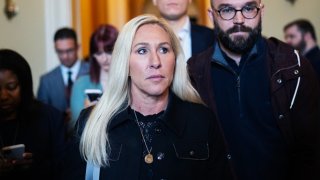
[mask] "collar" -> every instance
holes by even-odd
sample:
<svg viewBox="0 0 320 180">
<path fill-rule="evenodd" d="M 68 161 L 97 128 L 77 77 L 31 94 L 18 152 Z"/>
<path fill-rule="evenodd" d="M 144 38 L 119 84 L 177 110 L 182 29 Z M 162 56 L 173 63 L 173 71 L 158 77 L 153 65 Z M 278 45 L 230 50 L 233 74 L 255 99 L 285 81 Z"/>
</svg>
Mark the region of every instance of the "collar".
<svg viewBox="0 0 320 180">
<path fill-rule="evenodd" d="M 70 68 L 65 66 L 61 64 L 60 66 L 63 76 L 66 75 L 67 75 L 68 71 L 71 71 L 72 73 L 72 78 L 73 82 L 75 80 L 80 69 L 81 64 L 80 60 L 77 60 L 74 65 Z"/>
<path fill-rule="evenodd" d="M 81 64 L 80 60 L 77 60 L 74 65 L 70 68 L 65 66 L 61 64 L 61 66 L 60 66 L 62 71 L 66 73 L 69 71 L 72 71 L 72 73 L 77 72 L 79 71 Z"/>
<path fill-rule="evenodd" d="M 225 58 L 224 57 L 222 50 L 218 41 L 215 41 L 214 44 L 214 50 L 212 56 L 212 62 L 216 62 L 225 66 L 229 66 Z M 260 50 L 261 52 L 263 48 L 263 38 L 258 38 L 258 39 L 255 44 L 251 50 L 248 55 L 244 55 L 241 57 L 249 58 L 259 54 Z"/>
<path fill-rule="evenodd" d="M 187 18 L 185 23 L 181 29 L 180 29 L 178 33 L 178 37 L 183 38 L 186 34 L 190 34 L 191 30 L 191 25 L 190 20 L 191 19 Z"/>
<path fill-rule="evenodd" d="M 165 124 L 172 131 L 179 136 L 182 136 L 185 126 L 186 122 L 185 118 L 182 117 L 183 110 L 181 110 L 180 106 L 182 102 L 182 100 L 172 93 L 170 93 L 169 98 L 169 102 L 167 108 L 161 116 L 159 117 L 161 122 Z M 134 120 L 134 116 L 131 112 L 127 102 L 125 102 L 122 109 L 119 113 L 118 112 L 115 116 L 110 122 L 107 129 L 108 132 L 120 125 L 127 122 L 128 121 L 132 121 Z"/>
</svg>

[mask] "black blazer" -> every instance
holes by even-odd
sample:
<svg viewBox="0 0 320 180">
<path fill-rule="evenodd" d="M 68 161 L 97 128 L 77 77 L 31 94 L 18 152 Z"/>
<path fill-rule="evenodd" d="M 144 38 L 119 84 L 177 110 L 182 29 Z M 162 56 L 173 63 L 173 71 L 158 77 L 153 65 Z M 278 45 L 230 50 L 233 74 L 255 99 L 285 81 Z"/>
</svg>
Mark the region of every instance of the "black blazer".
<svg viewBox="0 0 320 180">
<path fill-rule="evenodd" d="M 211 46 L 213 46 L 215 35 L 214 30 L 211 29 L 204 26 L 197 25 L 195 24 L 191 24 L 191 40 L 192 46 L 191 44 L 192 50 L 192 56 L 197 54 L 205 50 Z"/>
<path fill-rule="evenodd" d="M 152 151 L 154 155 L 153 170 L 153 179 L 185 179 L 189 180 L 198 179 L 229 179 L 230 174 L 226 152 L 221 132 L 214 115 L 205 106 L 184 101 L 173 95 L 171 98 L 167 109 L 158 121 L 160 121 L 156 136 L 153 137 L 153 144 Z M 108 179 L 135 180 L 142 179 L 140 170 L 143 162 L 142 157 L 143 147 L 141 136 L 139 129 L 134 120 L 134 115 L 127 109 L 119 113 L 110 123 L 108 127 L 110 144 L 111 143 L 110 166 L 100 168 L 100 179 Z M 81 114 L 78 121 L 76 131 L 77 131 L 72 143 L 69 147 L 69 153 L 65 160 L 64 167 L 63 179 L 84 179 L 85 175 L 86 165 L 85 161 L 80 157 L 79 150 L 79 142 L 82 131 L 91 109 L 85 109 Z M 156 155 L 163 152 L 164 158 L 159 160 Z"/>
</svg>

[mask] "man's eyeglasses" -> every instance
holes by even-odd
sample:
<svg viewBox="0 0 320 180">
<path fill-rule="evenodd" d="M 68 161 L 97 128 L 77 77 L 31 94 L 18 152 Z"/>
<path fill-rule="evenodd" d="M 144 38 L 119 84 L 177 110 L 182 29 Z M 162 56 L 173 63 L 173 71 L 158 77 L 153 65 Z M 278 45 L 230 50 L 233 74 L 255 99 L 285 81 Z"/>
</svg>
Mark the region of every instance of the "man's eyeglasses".
<svg viewBox="0 0 320 180">
<path fill-rule="evenodd" d="M 218 10 L 215 9 L 216 13 L 217 11 L 218 13 L 223 20 L 229 20 L 233 19 L 238 11 L 240 11 L 244 18 L 248 19 L 252 19 L 256 17 L 258 14 L 261 8 L 263 8 L 263 7 L 260 3 L 260 6 L 258 7 L 250 5 L 245 6 L 240 9 L 236 9 L 233 7 L 227 6 L 229 7 L 224 7 Z"/>
</svg>

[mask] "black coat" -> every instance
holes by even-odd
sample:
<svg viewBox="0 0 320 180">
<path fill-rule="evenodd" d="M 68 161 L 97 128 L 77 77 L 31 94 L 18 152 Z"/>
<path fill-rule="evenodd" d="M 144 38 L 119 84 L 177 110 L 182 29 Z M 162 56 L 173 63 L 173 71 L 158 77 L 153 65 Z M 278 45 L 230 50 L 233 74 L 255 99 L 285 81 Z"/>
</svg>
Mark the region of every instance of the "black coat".
<svg viewBox="0 0 320 180">
<path fill-rule="evenodd" d="M 19 179 L 29 179 L 36 180 L 44 179 L 48 180 L 52 179 L 56 179 L 60 171 L 57 166 L 61 159 L 65 146 L 65 130 L 63 113 L 48 105 L 43 104 L 35 100 L 30 107 L 31 110 L 26 113 L 28 114 L 20 115 L 18 121 L 17 128 L 15 128 L 14 136 L 16 136 L 14 144 L 25 144 L 25 152 L 32 153 L 32 157 L 33 163 L 27 168 L 18 166 L 10 171 L 4 172 L 0 171 L 0 179 L 4 180 L 8 179 L 12 180 Z M 0 123 L 0 138 L 5 137 L 9 139 L 1 139 L 5 142 L 9 142 L 4 144 L 6 146 L 12 145 L 12 141 L 13 137 L 9 137 L 4 134 L 9 132 L 5 129 L 11 130 L 12 129 L 10 124 Z"/>
<path fill-rule="evenodd" d="M 160 124 L 157 128 L 158 135 L 153 137 L 153 153 L 155 157 L 153 164 L 153 179 L 228 179 L 230 175 L 226 151 L 220 129 L 212 113 L 202 105 L 192 103 L 181 100 L 175 96 L 171 96 L 167 110 L 160 118 Z M 111 144 L 110 167 L 104 167 L 100 169 L 100 179 L 122 179 L 120 180 L 128 179 L 132 180 L 137 179 L 141 179 L 140 169 L 143 162 L 142 153 L 144 147 L 138 127 L 134 120 L 134 116 L 126 109 L 118 114 L 110 123 L 108 127 L 110 144 Z M 70 145 L 69 154 L 66 158 L 63 179 L 84 179 L 86 162 L 79 155 L 79 142 L 82 131 L 91 109 L 86 109 L 81 114 L 77 124 L 77 132 L 72 144 Z M 164 158 L 159 161 L 156 157 L 160 152 L 164 154 Z"/>
</svg>

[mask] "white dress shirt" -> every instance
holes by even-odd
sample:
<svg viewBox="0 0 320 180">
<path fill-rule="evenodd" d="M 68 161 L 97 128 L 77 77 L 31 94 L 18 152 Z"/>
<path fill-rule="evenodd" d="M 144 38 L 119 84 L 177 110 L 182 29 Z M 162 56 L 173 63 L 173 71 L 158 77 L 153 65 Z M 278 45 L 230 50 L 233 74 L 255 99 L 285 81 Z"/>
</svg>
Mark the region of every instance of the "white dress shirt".
<svg viewBox="0 0 320 180">
<path fill-rule="evenodd" d="M 67 86 L 68 82 L 68 72 L 70 71 L 72 72 L 71 77 L 71 78 L 74 83 L 76 79 L 80 69 L 81 64 L 80 60 L 77 60 L 75 64 L 70 68 L 67 67 L 63 65 L 59 66 L 61 67 L 61 69 L 63 80 L 65 85 Z"/>
<path fill-rule="evenodd" d="M 177 35 L 180 41 L 180 43 L 184 52 L 185 57 L 185 61 L 187 61 L 192 55 L 191 38 L 191 25 L 190 20 L 188 17 L 187 20 L 182 28 L 178 33 L 178 35 Z"/>
</svg>

